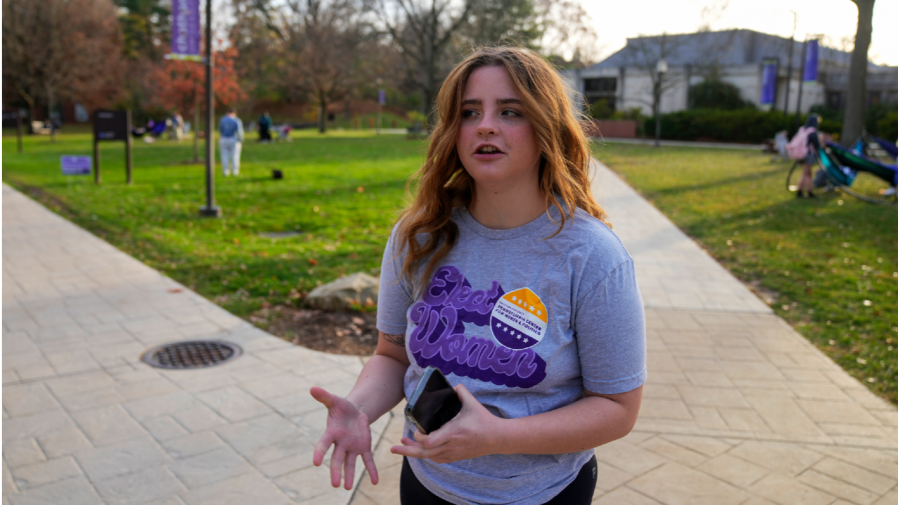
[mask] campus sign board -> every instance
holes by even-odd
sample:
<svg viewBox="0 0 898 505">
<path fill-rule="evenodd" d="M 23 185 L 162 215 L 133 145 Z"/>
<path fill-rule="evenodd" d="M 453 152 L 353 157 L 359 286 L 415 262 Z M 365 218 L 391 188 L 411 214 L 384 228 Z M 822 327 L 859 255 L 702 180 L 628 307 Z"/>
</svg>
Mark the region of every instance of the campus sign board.
<svg viewBox="0 0 898 505">
<path fill-rule="evenodd" d="M 92 158 L 90 156 L 70 155 L 63 155 L 60 157 L 62 173 L 64 175 L 91 175 Z"/>
<path fill-rule="evenodd" d="M 172 0 L 172 18 L 171 53 L 166 58 L 174 59 L 200 61 L 200 45 L 201 41 L 200 30 L 200 19 L 199 0 Z"/>
<path fill-rule="evenodd" d="M 99 110 L 95 112 L 94 129 L 94 137 L 95 141 L 127 141 L 129 133 L 127 111 L 123 110 Z"/>
<path fill-rule="evenodd" d="M 132 182 L 131 137 L 130 133 L 131 127 L 130 110 L 97 110 L 94 114 L 93 165 L 95 182 L 99 184 L 101 179 L 99 142 L 104 141 L 123 141 L 125 145 L 126 179 L 129 185 Z"/>
</svg>

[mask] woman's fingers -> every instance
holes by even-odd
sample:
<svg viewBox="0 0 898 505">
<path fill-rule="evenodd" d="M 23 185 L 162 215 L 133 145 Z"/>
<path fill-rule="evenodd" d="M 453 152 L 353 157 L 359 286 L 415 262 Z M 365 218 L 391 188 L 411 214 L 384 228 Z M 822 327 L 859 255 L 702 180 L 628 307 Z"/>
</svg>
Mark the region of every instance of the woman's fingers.
<svg viewBox="0 0 898 505">
<path fill-rule="evenodd" d="M 322 463 L 325 455 L 334 441 L 332 434 L 326 430 L 315 446 L 313 456 L 313 464 L 319 467 Z"/>
<path fill-rule="evenodd" d="M 345 451 L 335 448 L 331 458 L 330 466 L 332 487 L 336 488 L 340 487 L 342 472 L 346 455 Z"/>
<path fill-rule="evenodd" d="M 463 406 L 470 405 L 471 403 L 478 404 L 480 403 L 467 388 L 462 384 L 458 384 L 454 389 L 458 395 L 461 402 Z"/>
<path fill-rule="evenodd" d="M 367 452 L 362 454 L 363 463 L 365 467 L 368 472 L 372 484 L 375 485 L 379 483 L 379 478 L 376 466 L 375 461 L 371 452 Z"/>
<path fill-rule="evenodd" d="M 347 491 L 351 489 L 354 481 L 355 467 L 356 461 L 358 454 L 354 453 L 348 453 L 344 465 L 344 487 Z"/>
<path fill-rule="evenodd" d="M 322 404 L 329 409 L 332 407 L 333 401 L 333 395 L 320 387 L 315 386 L 310 389 L 310 393 L 313 398 Z"/>
</svg>

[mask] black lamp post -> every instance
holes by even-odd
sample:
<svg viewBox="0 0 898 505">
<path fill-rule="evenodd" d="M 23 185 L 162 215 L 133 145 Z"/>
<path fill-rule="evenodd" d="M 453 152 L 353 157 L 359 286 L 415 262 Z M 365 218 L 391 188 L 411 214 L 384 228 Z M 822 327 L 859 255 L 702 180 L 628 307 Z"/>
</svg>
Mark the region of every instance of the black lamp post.
<svg viewBox="0 0 898 505">
<path fill-rule="evenodd" d="M 214 146 L 213 142 L 214 122 L 213 67 L 212 38 L 212 0 L 206 0 L 206 11 L 205 44 L 206 56 L 205 60 L 206 68 L 206 96 L 207 120 L 205 132 L 206 152 L 205 160 L 206 178 L 206 205 L 199 210 L 200 216 L 217 218 L 221 216 L 221 207 L 214 205 Z"/>
<path fill-rule="evenodd" d="M 656 123 L 654 147 L 660 147 L 661 116 L 661 103 L 663 76 L 668 70 L 668 66 L 665 59 L 661 59 L 657 62 L 656 71 L 658 75 L 657 82 L 656 112 L 655 110 L 656 117 Z"/>
</svg>

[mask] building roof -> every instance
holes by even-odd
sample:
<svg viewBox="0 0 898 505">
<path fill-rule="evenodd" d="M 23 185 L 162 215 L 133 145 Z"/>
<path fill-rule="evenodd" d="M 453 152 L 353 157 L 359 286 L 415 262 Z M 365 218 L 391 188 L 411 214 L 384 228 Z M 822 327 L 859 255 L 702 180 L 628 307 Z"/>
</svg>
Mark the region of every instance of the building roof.
<svg viewBox="0 0 898 505">
<path fill-rule="evenodd" d="M 789 49 L 790 39 L 745 29 L 685 34 L 661 35 L 629 38 L 625 47 L 591 68 L 600 69 L 639 66 L 654 66 L 654 62 L 664 56 L 669 66 L 701 65 L 734 66 L 762 63 L 765 58 L 778 58 L 781 66 L 786 66 L 789 58 Z M 832 66 L 840 69 L 849 67 L 851 54 L 846 52 L 821 46 L 818 52 L 821 67 Z M 802 41 L 793 41 L 792 67 L 798 69 L 801 65 Z"/>
</svg>

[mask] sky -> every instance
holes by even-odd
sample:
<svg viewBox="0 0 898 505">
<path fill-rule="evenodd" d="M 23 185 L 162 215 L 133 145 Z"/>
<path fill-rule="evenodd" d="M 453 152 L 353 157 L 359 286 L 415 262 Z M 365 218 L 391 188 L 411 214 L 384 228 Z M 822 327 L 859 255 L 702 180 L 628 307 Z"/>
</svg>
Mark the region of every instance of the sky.
<svg viewBox="0 0 898 505">
<path fill-rule="evenodd" d="M 625 46 L 628 37 L 666 33 L 691 33 L 706 23 L 713 30 L 741 28 L 787 37 L 791 36 L 793 28 L 793 10 L 797 15 L 796 40 L 804 40 L 806 36 L 818 34 L 825 35 L 824 46 L 851 51 L 857 26 L 857 9 L 852 0 L 593 0 L 579 0 L 592 19 L 602 49 L 600 61 Z M 883 65 L 898 66 L 898 0 L 875 0 L 872 39 L 868 55 L 872 62 Z"/>
</svg>

